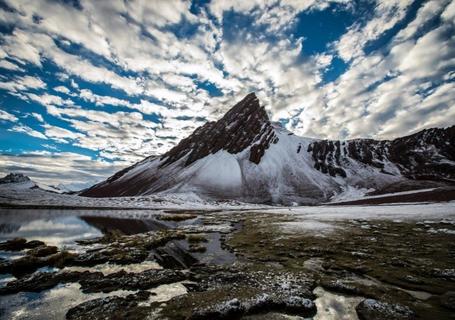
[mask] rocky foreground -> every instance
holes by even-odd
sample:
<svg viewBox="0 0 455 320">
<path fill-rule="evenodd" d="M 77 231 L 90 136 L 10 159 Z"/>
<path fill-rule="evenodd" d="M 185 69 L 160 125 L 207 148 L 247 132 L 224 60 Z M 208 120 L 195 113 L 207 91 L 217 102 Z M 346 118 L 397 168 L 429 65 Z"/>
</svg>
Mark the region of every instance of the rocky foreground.
<svg viewBox="0 0 455 320">
<path fill-rule="evenodd" d="M 238 213 L 169 212 L 156 217 L 153 231 L 129 234 L 118 224 L 111 223 L 102 237 L 78 242 L 81 250 L 67 251 L 35 240 L 13 239 L 0 244 L 1 252 L 21 252 L 21 258 L 0 260 L 0 274 L 9 274 L 15 277 L 0 289 L 0 294 L 5 301 L 22 292 L 43 292 L 64 284 L 77 283 L 80 291 L 87 295 L 88 299 L 65 310 L 66 319 L 286 319 L 290 314 L 297 319 L 307 318 L 322 319 L 420 319 L 455 319 L 455 219 L 438 219 L 419 221 L 351 219 L 339 222 L 329 228 L 320 224 L 305 227 L 290 214 L 264 212 Z M 153 300 L 157 288 L 176 283 L 183 284 L 185 291 L 164 301 Z M 102 218 L 85 217 L 86 222 L 99 225 L 103 224 Z M 109 264 L 113 272 L 103 272 L 98 266 Z"/>
</svg>

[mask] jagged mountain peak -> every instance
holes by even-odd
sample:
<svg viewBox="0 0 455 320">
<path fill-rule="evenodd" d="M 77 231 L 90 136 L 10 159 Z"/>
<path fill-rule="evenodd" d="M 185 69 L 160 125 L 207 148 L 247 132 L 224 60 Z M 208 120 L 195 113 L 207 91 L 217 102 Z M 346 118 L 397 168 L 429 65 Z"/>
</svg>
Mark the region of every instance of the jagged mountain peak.
<svg viewBox="0 0 455 320">
<path fill-rule="evenodd" d="M 163 167 L 186 157 L 185 162 L 185 167 L 200 159 L 208 155 L 224 150 L 232 154 L 240 152 L 259 141 L 255 148 L 251 150 L 251 161 L 258 163 L 269 143 L 275 138 L 273 134 L 273 128 L 264 107 L 260 105 L 259 101 L 254 92 L 249 94 L 231 108 L 220 120 L 209 122 L 198 128 L 187 138 L 182 140 L 179 144 L 166 153 L 161 158 Z"/>
<path fill-rule="evenodd" d="M 254 92 L 252 92 L 247 95 L 239 102 L 232 107 L 220 120 L 220 121 L 228 124 L 239 121 L 242 122 L 248 122 L 250 119 L 255 118 L 264 122 L 270 121 L 269 120 L 268 116 L 263 106 L 261 106 L 259 100 Z"/>
</svg>

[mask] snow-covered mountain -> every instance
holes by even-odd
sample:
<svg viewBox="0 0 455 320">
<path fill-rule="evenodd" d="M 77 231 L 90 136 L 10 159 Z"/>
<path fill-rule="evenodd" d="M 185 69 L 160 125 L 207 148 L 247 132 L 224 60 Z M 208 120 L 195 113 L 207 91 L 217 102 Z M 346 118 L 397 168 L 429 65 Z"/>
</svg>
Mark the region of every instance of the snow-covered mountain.
<svg viewBox="0 0 455 320">
<path fill-rule="evenodd" d="M 117 173 L 108 179 L 82 192 L 82 196 L 101 197 L 144 195 L 156 193 L 194 193 L 209 199 L 235 199 L 248 202 L 289 204 L 294 203 L 307 204 L 324 202 L 346 193 L 358 194 L 381 189 L 397 182 L 423 180 L 455 182 L 455 126 L 444 129 L 430 129 L 402 138 L 380 141 L 368 139 L 360 139 L 341 141 L 322 140 L 300 137 L 271 122 L 255 94 L 251 93 L 238 103 L 217 122 L 209 122 L 198 128 L 186 139 L 160 157 L 150 157 Z"/>
<path fill-rule="evenodd" d="M 17 189 L 21 190 L 30 189 L 38 189 L 54 193 L 58 193 L 60 194 L 65 193 L 68 191 L 58 187 L 45 185 L 46 184 L 39 184 L 32 180 L 27 176 L 23 174 L 19 173 L 11 173 L 0 179 L 0 185 L 2 185 L 2 189 L 7 188 Z"/>
</svg>

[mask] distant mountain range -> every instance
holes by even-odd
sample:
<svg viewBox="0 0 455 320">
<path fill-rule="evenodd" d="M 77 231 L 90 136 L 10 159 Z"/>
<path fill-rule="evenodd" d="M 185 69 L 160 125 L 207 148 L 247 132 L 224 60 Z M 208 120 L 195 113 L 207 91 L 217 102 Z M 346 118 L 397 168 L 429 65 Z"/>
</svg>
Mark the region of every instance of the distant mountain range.
<svg viewBox="0 0 455 320">
<path fill-rule="evenodd" d="M 234 199 L 247 202 L 285 204 L 316 204 L 350 193 L 372 191 L 379 193 L 383 190 L 401 191 L 455 183 L 455 126 L 443 129 L 436 128 L 424 130 L 412 135 L 392 140 L 353 139 L 344 141 L 315 139 L 300 137 L 271 122 L 255 94 L 251 93 L 229 110 L 219 121 L 205 123 L 168 152 L 158 157 L 150 157 L 118 172 L 106 180 L 82 192 L 82 196 L 101 197 L 146 195 L 156 193 L 194 193 L 208 199 Z"/>
<path fill-rule="evenodd" d="M 0 179 L 0 185 L 11 184 L 17 188 L 26 189 L 39 189 L 53 193 L 64 194 L 62 193 L 71 194 L 76 192 L 68 189 L 61 185 L 57 186 L 53 186 L 41 184 L 38 184 L 27 176 L 23 174 L 19 173 L 10 173 Z"/>
</svg>

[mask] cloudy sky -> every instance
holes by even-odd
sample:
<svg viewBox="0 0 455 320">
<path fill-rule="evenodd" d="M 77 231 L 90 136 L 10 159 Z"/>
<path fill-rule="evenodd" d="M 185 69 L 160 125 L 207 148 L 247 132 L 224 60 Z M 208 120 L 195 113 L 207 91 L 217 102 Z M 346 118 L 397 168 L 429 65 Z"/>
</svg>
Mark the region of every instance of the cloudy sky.
<svg viewBox="0 0 455 320">
<path fill-rule="evenodd" d="M 78 188 L 97 182 L 119 169 L 150 155 L 163 153 L 206 121 L 215 120 L 248 92 L 255 91 L 274 121 L 279 121 L 291 131 L 304 136 L 335 139 L 365 137 L 385 139 L 407 134 L 429 127 L 446 127 L 455 123 L 455 0 L 414 1 L 410 0 L 253 0 L 170 1 L 126 0 L 93 1 L 85 0 L 0 0 L 0 175 L 11 171 L 22 172 L 43 183 L 52 184 L 63 183 Z"/>
</svg>

